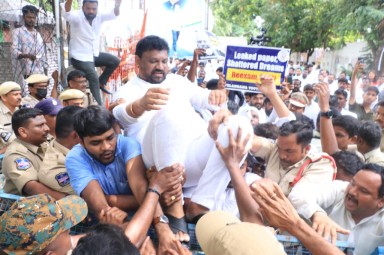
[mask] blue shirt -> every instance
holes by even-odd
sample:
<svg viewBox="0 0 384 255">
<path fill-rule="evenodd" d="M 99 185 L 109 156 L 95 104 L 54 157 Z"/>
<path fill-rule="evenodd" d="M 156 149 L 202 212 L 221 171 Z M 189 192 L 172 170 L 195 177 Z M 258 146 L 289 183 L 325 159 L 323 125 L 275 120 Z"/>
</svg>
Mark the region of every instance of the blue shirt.
<svg viewBox="0 0 384 255">
<path fill-rule="evenodd" d="M 85 149 L 79 144 L 73 147 L 67 155 L 66 158 L 66 166 L 70 179 L 71 185 L 77 194 L 80 195 L 81 193 L 92 180 L 97 180 L 101 187 L 105 195 L 132 194 L 128 181 L 126 170 L 126 163 L 131 159 L 141 154 L 141 148 L 139 143 L 135 140 L 131 138 L 118 135 L 114 161 L 106 166 L 89 155 Z"/>
</svg>

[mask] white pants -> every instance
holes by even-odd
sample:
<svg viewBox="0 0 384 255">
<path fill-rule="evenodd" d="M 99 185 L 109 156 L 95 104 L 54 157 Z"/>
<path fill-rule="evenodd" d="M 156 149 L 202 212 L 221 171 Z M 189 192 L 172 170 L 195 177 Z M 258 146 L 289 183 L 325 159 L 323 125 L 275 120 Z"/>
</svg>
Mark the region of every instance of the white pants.
<svg viewBox="0 0 384 255">
<path fill-rule="evenodd" d="M 196 126 L 190 123 L 190 116 L 187 116 L 179 109 L 167 107 L 155 113 L 148 126 L 142 144 L 142 153 L 144 162 L 147 167 L 155 166 L 159 170 L 177 163 L 183 164 L 186 172 L 186 182 L 184 186 L 188 190 L 194 190 L 191 197 L 192 201 L 211 209 L 225 190 L 230 180 L 230 175 L 220 154 L 216 148 L 213 139 L 209 136 L 206 125 L 197 127 L 200 130 L 196 130 Z M 222 146 L 227 147 L 229 142 L 228 135 L 228 128 L 231 128 L 234 136 L 236 138 L 239 125 L 243 131 L 243 136 L 249 134 L 253 135 L 253 130 L 249 120 L 241 116 L 231 116 L 228 121 L 228 125 L 221 124 L 218 131 L 218 140 Z M 251 143 L 251 139 L 247 146 L 250 150 Z"/>
</svg>

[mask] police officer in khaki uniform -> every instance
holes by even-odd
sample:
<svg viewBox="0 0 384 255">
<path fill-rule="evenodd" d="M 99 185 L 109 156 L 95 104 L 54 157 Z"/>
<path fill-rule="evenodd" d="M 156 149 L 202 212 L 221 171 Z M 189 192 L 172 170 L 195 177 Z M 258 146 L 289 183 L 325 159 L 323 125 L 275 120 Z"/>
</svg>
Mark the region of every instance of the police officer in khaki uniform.
<svg viewBox="0 0 384 255">
<path fill-rule="evenodd" d="M 28 89 L 30 94 L 26 96 L 22 99 L 22 105 L 26 105 L 28 107 L 34 107 L 37 103 L 45 98 L 46 98 L 48 90 L 49 79 L 51 79 L 47 76 L 42 74 L 32 74 L 32 75 L 28 77 L 25 81 L 26 81 L 28 85 Z"/>
<path fill-rule="evenodd" d="M 86 78 L 85 73 L 79 70 L 74 70 L 70 72 L 69 72 L 67 76 L 67 79 L 68 87 L 72 89 L 76 89 L 82 91 L 85 95 L 83 105 L 84 109 L 90 105 L 97 105 L 97 103 L 94 98 L 90 90 L 90 89 L 87 88 L 88 82 Z"/>
<path fill-rule="evenodd" d="M 75 89 L 66 89 L 60 94 L 58 99 L 59 99 L 61 103 L 64 107 L 72 105 L 76 106 L 83 107 L 84 103 L 84 100 L 86 96 L 81 90 Z"/>
<path fill-rule="evenodd" d="M 38 180 L 38 173 L 45 151 L 47 138 L 49 130 L 42 113 L 39 109 L 31 108 L 24 108 L 15 112 L 12 117 L 12 127 L 15 134 L 16 138 L 7 148 L 2 164 L 3 173 L 5 177 L 5 181 L 4 192 L 19 195 L 32 195 L 44 193 L 47 193 L 57 199 L 63 197 L 64 195 L 49 188 L 42 184 Z"/>
<path fill-rule="evenodd" d="M 7 145 L 15 139 L 15 135 L 13 133 L 11 122 L 12 115 L 19 107 L 21 103 L 21 87 L 17 83 L 9 81 L 4 83 L 0 85 L 0 145 L 0 154 L 4 153 Z"/>
<path fill-rule="evenodd" d="M 76 106 L 68 106 L 59 111 L 56 120 L 56 139 L 50 142 L 47 149 L 38 174 L 38 180 L 42 183 L 54 190 L 67 194 L 75 194 L 75 193 L 70 184 L 70 180 L 65 165 L 65 159 L 67 154 L 71 148 L 80 142 L 80 141 L 78 136 L 74 130 L 73 125 L 74 115 L 83 108 Z"/>
<path fill-rule="evenodd" d="M 279 184 L 285 195 L 289 194 L 294 186 L 307 183 L 315 183 L 330 182 L 335 178 L 336 172 L 335 164 L 332 157 L 327 154 L 323 153 L 314 154 L 309 152 L 313 131 L 309 124 L 305 124 L 299 121 L 291 121 L 285 123 L 280 127 L 278 139 L 274 143 L 267 139 L 260 137 L 254 137 L 253 144 L 251 151 L 255 156 L 263 158 L 267 163 L 265 177 Z"/>
</svg>

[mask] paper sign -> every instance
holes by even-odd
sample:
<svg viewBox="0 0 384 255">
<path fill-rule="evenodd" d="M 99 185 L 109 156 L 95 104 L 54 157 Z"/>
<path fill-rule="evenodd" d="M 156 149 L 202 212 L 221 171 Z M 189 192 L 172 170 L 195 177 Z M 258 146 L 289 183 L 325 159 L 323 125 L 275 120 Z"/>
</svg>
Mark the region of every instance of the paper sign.
<svg viewBox="0 0 384 255">
<path fill-rule="evenodd" d="M 255 84 L 260 82 L 260 77 L 262 74 L 271 75 L 274 79 L 277 86 L 281 84 L 284 80 L 285 71 L 286 69 L 290 54 L 290 49 L 256 46 L 227 46 L 226 57 L 223 71 L 227 82 L 226 88 L 230 90 L 239 90 L 253 92 L 258 90 Z"/>
</svg>

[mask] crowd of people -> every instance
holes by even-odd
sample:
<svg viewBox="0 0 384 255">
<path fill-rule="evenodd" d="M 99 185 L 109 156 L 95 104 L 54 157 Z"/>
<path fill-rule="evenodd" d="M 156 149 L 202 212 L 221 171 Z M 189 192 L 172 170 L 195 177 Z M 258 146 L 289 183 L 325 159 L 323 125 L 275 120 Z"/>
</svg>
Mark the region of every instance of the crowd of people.
<svg viewBox="0 0 384 255">
<path fill-rule="evenodd" d="M 139 73 L 114 93 L 112 103 L 108 109 L 101 105 L 101 93 L 111 93 L 103 87 L 119 62 L 116 57 L 98 51 L 100 24 L 119 15 L 121 0 L 115 0 L 115 8 L 106 14 L 98 13 L 98 0 L 84 0 L 81 11 L 72 11 L 72 0 L 67 0 L 62 6 L 64 16 L 71 27 L 70 57 L 74 70 L 67 74 L 68 88 L 60 93 L 57 89 L 57 73 L 53 74 L 54 87 L 48 97 L 47 87 L 50 79 L 38 65 L 37 53 L 27 50 L 32 43 L 20 40 L 13 45 L 20 50 L 13 56 L 24 72 L 22 80 L 8 81 L 0 85 L 0 153 L 4 155 L 1 171 L 5 178 L 4 192 L 22 196 L 0 218 L 0 248 L 7 254 L 172 254 L 190 254 L 188 223 L 196 224 L 197 238 L 205 254 L 286 254 L 274 235 L 278 232 L 295 236 L 314 254 L 345 254 L 335 246 L 337 240 L 347 242 L 356 254 L 370 254 L 375 248 L 384 244 L 384 134 L 384 76 L 376 78 L 374 71 L 365 74 L 365 65 L 358 60 L 349 79 L 343 72 L 338 79 L 326 70 L 307 65 L 305 69 L 290 62 L 285 80 L 279 89 L 270 75 L 262 75 L 260 81 L 254 81 L 258 92 L 227 91 L 222 67 L 213 67 L 211 61 L 201 62 L 198 57 L 204 54 L 204 49 L 195 49 L 193 60 L 175 60 L 170 66 L 170 47 L 164 39 L 150 34 L 136 44 L 135 62 Z M 37 32 L 33 29 L 37 11 L 32 5 L 22 8 L 25 24 L 15 36 Z M 70 235 L 69 230 L 89 216 L 101 223 L 88 232 L 80 235 Z M 146 233 L 152 225 L 159 243 L 155 246 Z M 95 66 L 105 66 L 104 71 L 99 78 Z"/>
</svg>

